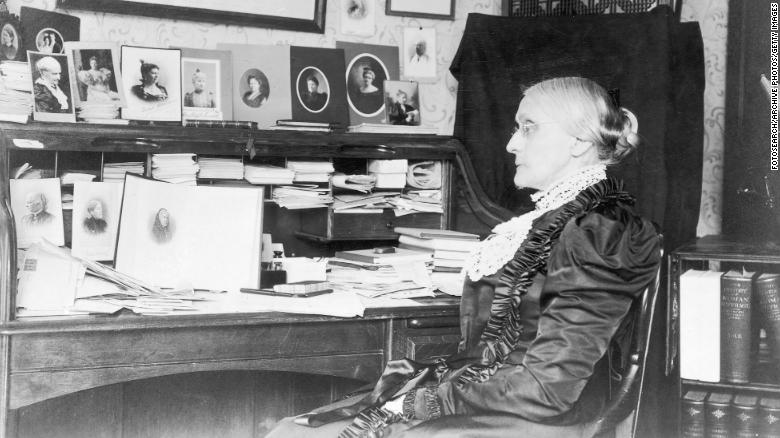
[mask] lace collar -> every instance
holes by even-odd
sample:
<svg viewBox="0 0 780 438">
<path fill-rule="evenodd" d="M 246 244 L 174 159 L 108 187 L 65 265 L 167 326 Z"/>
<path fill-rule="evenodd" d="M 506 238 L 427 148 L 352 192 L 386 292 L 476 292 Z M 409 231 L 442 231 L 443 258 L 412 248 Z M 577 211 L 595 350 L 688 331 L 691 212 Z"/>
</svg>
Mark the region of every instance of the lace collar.
<svg viewBox="0 0 780 438">
<path fill-rule="evenodd" d="M 462 272 L 466 274 L 472 281 L 476 281 L 485 276 L 496 272 L 514 257 L 515 253 L 525 239 L 534 221 L 545 213 L 558 208 L 574 199 L 581 191 L 590 186 L 606 179 L 606 164 L 596 164 L 582 169 L 576 173 L 556 183 L 549 189 L 532 195 L 532 199 L 536 204 L 536 208 L 532 211 L 511 219 L 494 227 L 492 235 L 488 236 L 469 256 Z"/>
</svg>

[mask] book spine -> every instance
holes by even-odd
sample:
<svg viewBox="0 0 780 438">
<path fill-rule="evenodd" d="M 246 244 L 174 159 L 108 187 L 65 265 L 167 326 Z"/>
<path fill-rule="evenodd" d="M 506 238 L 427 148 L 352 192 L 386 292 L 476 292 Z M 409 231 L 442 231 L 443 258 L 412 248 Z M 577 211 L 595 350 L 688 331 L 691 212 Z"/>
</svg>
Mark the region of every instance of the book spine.
<svg viewBox="0 0 780 438">
<path fill-rule="evenodd" d="M 752 292 L 751 279 L 742 277 L 738 278 L 724 276 L 721 281 L 721 353 L 720 357 L 721 367 L 721 379 L 727 382 L 738 383 L 747 383 L 749 379 L 751 348 L 751 296 Z"/>
<path fill-rule="evenodd" d="M 731 418 L 732 418 L 730 401 L 721 403 L 708 400 L 705 404 L 705 429 L 707 438 L 732 438 L 730 431 Z"/>
<path fill-rule="evenodd" d="M 683 438 L 705 438 L 705 409 L 703 397 L 692 399 L 686 396 L 681 403 L 682 412 L 681 417 L 681 434 Z"/>
<path fill-rule="evenodd" d="M 756 305 L 761 324 L 766 332 L 766 340 L 769 345 L 769 350 L 775 362 L 780 361 L 780 276 L 773 275 L 765 278 L 759 278 L 755 283 L 755 289 Z"/>
<path fill-rule="evenodd" d="M 758 415 L 757 397 L 753 396 L 737 396 L 732 407 L 732 433 L 734 438 L 756 438 L 758 429 L 757 413 Z"/>
<path fill-rule="evenodd" d="M 230 121 L 208 120 L 187 120 L 184 124 L 185 127 L 197 127 L 220 128 L 232 128 L 253 129 L 257 129 L 257 122 L 247 121 Z"/>
<path fill-rule="evenodd" d="M 762 399 L 760 405 L 758 412 L 758 436 L 761 438 L 780 438 L 780 399 Z"/>
</svg>

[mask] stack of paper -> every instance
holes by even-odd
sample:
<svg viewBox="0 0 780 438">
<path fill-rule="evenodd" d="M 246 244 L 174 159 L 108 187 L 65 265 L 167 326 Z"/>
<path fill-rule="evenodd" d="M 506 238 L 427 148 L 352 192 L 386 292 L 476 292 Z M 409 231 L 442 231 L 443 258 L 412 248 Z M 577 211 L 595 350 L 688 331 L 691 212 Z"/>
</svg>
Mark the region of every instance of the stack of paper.
<svg viewBox="0 0 780 438">
<path fill-rule="evenodd" d="M 142 175 L 144 174 L 144 162 L 122 162 L 118 163 L 105 163 L 103 167 L 103 182 L 124 183 L 125 175 L 127 173 Z"/>
<path fill-rule="evenodd" d="M 16 300 L 17 307 L 24 308 L 31 311 L 57 311 L 72 307 L 76 294 L 77 285 L 84 279 L 86 268 L 77 260 L 67 256 L 67 254 L 59 250 L 51 250 L 57 246 L 33 243 L 26 252 L 24 259 L 20 261 L 19 279 Z"/>
<path fill-rule="evenodd" d="M 28 64 L 25 62 L 4 61 L 0 63 L 0 120 L 10 121 L 20 123 L 26 123 L 32 111 L 33 100 L 32 95 L 32 80 Z"/>
<path fill-rule="evenodd" d="M 333 209 L 335 213 L 381 213 L 384 208 L 391 208 L 394 206 L 388 201 L 401 196 L 396 193 L 374 193 L 365 195 L 351 194 L 342 194 L 334 195 Z"/>
<path fill-rule="evenodd" d="M 152 157 L 152 176 L 156 179 L 172 183 L 186 185 L 196 185 L 196 175 L 199 169 L 195 154 L 189 153 L 182 153 L 178 154 L 154 154 Z"/>
<path fill-rule="evenodd" d="M 405 188 L 406 184 L 406 178 L 408 166 L 408 162 L 406 159 L 388 160 L 381 160 L 375 159 L 368 161 L 368 174 L 376 178 L 376 188 L 395 189 Z"/>
<path fill-rule="evenodd" d="M 61 185 L 72 185 L 76 182 L 89 182 L 93 181 L 97 176 L 92 174 L 87 173 L 73 172 L 66 172 L 61 175 Z"/>
<path fill-rule="evenodd" d="M 94 123 L 128 124 L 128 120 L 120 119 L 120 107 L 118 103 L 94 103 L 82 102 L 80 107 L 76 107 L 76 115 L 79 120 L 83 120 L 87 122 Z"/>
<path fill-rule="evenodd" d="M 368 263 L 343 259 L 337 257 L 329 260 L 330 271 L 328 275 L 328 281 L 335 289 L 351 291 L 363 296 L 371 298 L 382 297 L 403 298 L 430 297 L 434 296 L 429 271 L 425 261 L 419 260 L 415 261 L 399 260 L 382 263 Z"/>
<path fill-rule="evenodd" d="M 333 198 L 330 194 L 328 188 L 289 186 L 282 186 L 273 189 L 273 200 L 281 207 L 289 209 L 298 209 L 321 208 L 333 203 Z"/>
<path fill-rule="evenodd" d="M 244 178 L 252 184 L 273 185 L 277 185 L 292 184 L 296 173 L 292 170 L 285 168 L 271 165 L 251 164 L 244 165 Z"/>
<path fill-rule="evenodd" d="M 205 157 L 199 157 L 198 162 L 200 169 L 198 176 L 201 179 L 230 179 L 232 180 L 244 178 L 244 167 L 241 158 L 227 158 Z"/>
<path fill-rule="evenodd" d="M 422 134 L 438 134 L 439 131 L 437 127 L 426 126 L 400 125 L 379 124 L 369 123 L 363 123 L 358 125 L 348 127 L 348 132 L 377 133 L 388 133 L 397 134 L 401 133 Z"/>
<path fill-rule="evenodd" d="M 12 179 L 39 179 L 49 177 L 44 170 L 40 169 L 33 168 L 29 163 L 24 163 L 24 164 L 14 169 L 12 169 L 11 176 Z"/>
<path fill-rule="evenodd" d="M 286 167 L 295 172 L 294 182 L 329 182 L 330 176 L 335 170 L 332 163 L 328 161 L 311 161 L 291 160 L 287 162 Z"/>
<path fill-rule="evenodd" d="M 365 193 L 371 192 L 376 184 L 376 177 L 369 175 L 348 175 L 341 173 L 336 173 L 332 175 L 331 181 L 334 188 L 338 188 Z"/>
<path fill-rule="evenodd" d="M 443 213 L 443 208 L 440 197 L 439 199 L 432 197 L 423 197 L 412 194 L 404 194 L 389 201 L 394 205 L 395 216 L 400 216 L 422 212 L 439 213 Z"/>
</svg>

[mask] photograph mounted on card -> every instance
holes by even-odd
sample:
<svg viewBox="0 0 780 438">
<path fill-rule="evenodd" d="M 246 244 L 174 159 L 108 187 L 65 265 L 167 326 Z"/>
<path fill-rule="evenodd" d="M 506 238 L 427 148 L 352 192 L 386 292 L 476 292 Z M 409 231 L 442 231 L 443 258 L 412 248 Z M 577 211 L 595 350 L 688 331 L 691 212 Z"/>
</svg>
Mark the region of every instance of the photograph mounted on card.
<svg viewBox="0 0 780 438">
<path fill-rule="evenodd" d="M 369 36 L 374 35 L 376 29 L 375 14 L 375 0 L 340 0 L 340 30 L 343 35 L 354 35 Z"/>
<path fill-rule="evenodd" d="M 22 27 L 22 43 L 25 51 L 48 53 L 64 53 L 64 43 L 70 41 L 80 41 L 80 18 L 74 16 L 22 6 L 20 12 L 20 19 Z"/>
<path fill-rule="evenodd" d="M 33 96 L 33 118 L 40 121 L 71 122 L 76 122 L 73 100 L 72 79 L 69 74 L 68 57 L 64 54 L 42 53 L 29 51 L 27 55 L 31 73 Z"/>
<path fill-rule="evenodd" d="M 399 125 L 418 126 L 421 124 L 420 109 L 419 83 L 412 81 L 386 81 L 384 85 L 385 93 L 385 103 L 387 107 L 387 123 L 394 125 Z"/>
<path fill-rule="evenodd" d="M 349 110 L 350 125 L 358 125 L 362 123 L 384 123 L 386 119 L 383 85 L 385 80 L 399 80 L 398 48 L 394 46 L 386 46 L 344 42 L 336 41 L 336 47 L 344 50 L 346 69 L 347 99 Z"/>
<path fill-rule="evenodd" d="M 292 101 L 292 118 L 297 121 L 323 122 L 332 123 L 345 127 L 349 124 L 349 119 L 346 101 L 346 90 L 344 78 L 344 51 L 340 49 L 304 47 L 291 46 L 290 51 L 290 73 Z"/>
<path fill-rule="evenodd" d="M 416 0 L 386 0 L 386 15 L 403 16 L 434 19 L 445 19 L 454 20 L 455 12 L 455 0 L 428 0 L 424 1 Z"/>
<path fill-rule="evenodd" d="M 125 180 L 115 262 L 116 270 L 161 287 L 188 287 L 236 292 L 242 287 L 258 288 L 259 284 L 263 204 L 263 188 L 253 187 L 183 186 L 128 174 Z"/>
<path fill-rule="evenodd" d="M 73 93 L 74 104 L 77 109 L 77 115 L 80 120 L 85 120 L 115 119 L 119 118 L 119 108 L 125 105 L 125 97 L 122 87 L 119 57 L 119 47 L 116 43 L 108 42 L 65 42 L 65 52 L 69 59 L 70 75 L 74 80 Z"/>
<path fill-rule="evenodd" d="M 228 50 L 214 50 L 187 48 L 180 48 L 181 52 L 182 96 L 182 116 L 184 120 L 233 120 L 233 115 L 232 99 L 231 54 Z"/>
<path fill-rule="evenodd" d="M 24 59 L 25 54 L 22 41 L 21 27 L 19 17 L 14 14 L 10 14 L 7 10 L 0 12 L 0 61 L 19 61 Z"/>
<path fill-rule="evenodd" d="M 403 52 L 401 58 L 403 61 L 403 71 L 405 79 L 413 79 L 422 82 L 431 82 L 436 80 L 436 33 L 434 28 L 406 27 L 403 33 Z"/>
<path fill-rule="evenodd" d="M 10 185 L 11 207 L 14 214 L 17 238 L 17 247 L 22 248 L 27 248 L 42 237 L 56 245 L 64 245 L 63 216 L 62 210 L 60 178 L 47 178 L 45 179 L 10 179 Z"/>
<path fill-rule="evenodd" d="M 127 101 L 127 105 L 122 112 L 122 118 L 134 120 L 181 122 L 181 53 L 179 49 L 169 49 L 129 46 L 121 46 L 121 59 L 123 88 Z"/>
<path fill-rule="evenodd" d="M 114 259 L 116 240 L 118 228 L 123 186 L 122 184 L 99 182 L 74 182 L 72 228 L 72 254 L 85 259 L 106 261 Z"/>
<path fill-rule="evenodd" d="M 218 44 L 216 48 L 230 51 L 232 58 L 232 92 L 233 116 L 234 120 L 257 122 L 261 129 L 275 125 L 277 120 L 292 118 L 291 107 L 290 82 L 289 70 L 290 60 L 290 46 Z"/>
</svg>

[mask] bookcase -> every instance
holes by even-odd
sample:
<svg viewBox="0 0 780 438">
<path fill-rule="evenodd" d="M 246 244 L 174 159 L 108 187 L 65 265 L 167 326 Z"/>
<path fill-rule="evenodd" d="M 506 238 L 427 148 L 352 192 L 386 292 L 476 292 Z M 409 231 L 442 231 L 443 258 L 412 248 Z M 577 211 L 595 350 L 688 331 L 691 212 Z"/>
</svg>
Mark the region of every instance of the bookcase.
<svg viewBox="0 0 780 438">
<path fill-rule="evenodd" d="M 415 307 L 368 308 L 363 317 L 346 319 L 313 315 L 250 312 L 230 314 L 144 316 L 130 315 L 30 320 L 15 317 L 17 253 L 9 190 L 10 169 L 27 162 L 60 177 L 66 171 L 96 172 L 98 177 L 105 162 L 143 161 L 148 175 L 152 153 L 181 153 L 242 158 L 245 162 L 283 165 L 287 159 L 330 160 L 338 170 L 360 169 L 370 159 L 436 160 L 442 163 L 443 214 L 420 213 L 395 218 L 389 210 L 379 214 L 334 215 L 332 209 L 286 210 L 267 200 L 264 215 L 264 231 L 272 234 L 275 242 L 284 242 L 286 253 L 309 257 L 330 256 L 337 250 L 391 243 L 396 237 L 393 226 L 420 226 L 454 229 L 483 234 L 511 213 L 491 203 L 476 183 L 476 175 L 464 147 L 455 137 L 405 134 L 366 134 L 272 131 L 232 128 L 187 128 L 175 126 L 120 126 L 34 122 L 26 125 L 0 123 L 0 436 L 57 436 L 63 422 L 91 437 L 99 428 L 108 437 L 154 425 L 159 437 L 187 423 L 213 436 L 225 435 L 215 415 L 229 415 L 246 431 L 322 404 L 379 376 L 387 360 L 409 356 L 421 361 L 453 352 L 458 342 L 458 299 L 440 297 L 424 300 Z M 182 394 L 181 381 L 202 381 L 191 373 L 219 373 L 220 389 L 201 398 L 207 401 L 183 410 L 150 395 L 148 387 L 167 394 Z M 78 416 L 50 417 L 47 413 L 75 409 L 80 405 L 97 407 L 109 417 L 125 411 L 119 420 L 97 424 L 100 414 L 81 423 Z"/>
<path fill-rule="evenodd" d="M 733 270 L 773 274 L 780 273 L 780 245 L 770 242 L 747 243 L 718 236 L 708 236 L 674 251 L 668 259 L 668 288 L 670 295 L 667 310 L 667 373 L 676 376 L 678 388 L 678 433 L 684 437 L 775 437 L 780 416 L 780 364 L 777 360 L 778 354 L 764 328 L 768 325 L 763 312 L 759 311 L 754 279 L 751 301 L 751 322 L 742 321 L 749 328 L 744 334 L 749 337 L 750 353 L 737 358 L 729 356 L 733 348 L 720 343 L 720 378 L 702 377 L 698 379 L 681 377 L 681 349 L 694 347 L 680 342 L 686 335 L 685 324 L 681 325 L 682 306 L 693 302 L 680 294 L 699 294 L 714 303 L 706 294 L 723 294 L 725 289 L 716 276 L 715 289 L 709 288 L 703 283 L 690 283 L 681 289 L 681 277 L 689 270 L 726 272 Z M 724 308 L 730 305 L 723 305 L 715 310 L 721 312 L 719 321 L 700 321 L 697 330 L 700 330 L 699 342 L 703 344 L 716 341 L 716 334 L 726 327 Z M 747 361 L 748 377 L 744 383 L 734 383 L 735 378 L 728 379 L 724 371 L 724 361 Z M 701 360 L 697 366 L 702 368 L 711 367 L 713 360 Z M 705 302 L 699 300 L 699 306 L 707 306 Z"/>
</svg>

